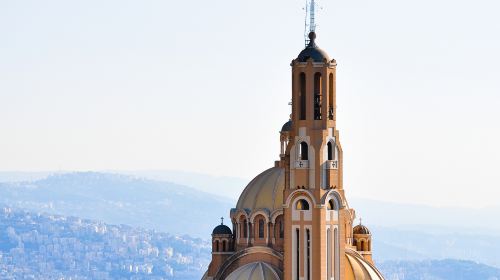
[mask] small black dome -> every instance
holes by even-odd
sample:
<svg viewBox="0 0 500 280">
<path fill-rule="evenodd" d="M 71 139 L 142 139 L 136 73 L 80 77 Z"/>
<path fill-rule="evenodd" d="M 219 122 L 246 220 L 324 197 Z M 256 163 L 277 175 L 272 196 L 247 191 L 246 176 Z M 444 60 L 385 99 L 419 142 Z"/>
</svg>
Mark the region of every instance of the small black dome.
<svg viewBox="0 0 500 280">
<path fill-rule="evenodd" d="M 285 123 L 282 127 L 281 131 L 284 132 L 286 132 L 291 131 L 292 127 L 292 122 L 290 119 L 289 121 Z"/>
<path fill-rule="evenodd" d="M 217 235 L 222 234 L 220 235 L 230 234 L 228 235 L 232 234 L 232 232 L 230 228 L 228 226 L 221 224 L 214 228 L 213 232 L 212 233 L 213 235 Z"/>
<path fill-rule="evenodd" d="M 367 227 L 361 224 L 358 225 L 353 228 L 353 234 L 371 234 L 371 233 Z"/>
<path fill-rule="evenodd" d="M 313 31 L 309 35 L 310 41 L 307 47 L 303 50 L 301 52 L 296 59 L 300 62 L 305 62 L 309 59 L 311 58 L 314 62 L 319 62 L 330 61 L 330 59 L 327 53 L 318 47 L 315 42 L 316 35 Z"/>
</svg>

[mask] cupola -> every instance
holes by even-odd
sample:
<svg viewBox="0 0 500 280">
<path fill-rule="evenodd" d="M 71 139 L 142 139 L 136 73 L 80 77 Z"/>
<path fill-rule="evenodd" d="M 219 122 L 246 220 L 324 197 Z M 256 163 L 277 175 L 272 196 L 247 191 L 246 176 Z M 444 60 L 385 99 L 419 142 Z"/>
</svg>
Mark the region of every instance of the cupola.
<svg viewBox="0 0 500 280">
<path fill-rule="evenodd" d="M 223 224 L 222 224 L 215 227 L 212 233 L 212 235 L 231 235 L 232 233 L 231 229 L 227 226 Z"/>
<path fill-rule="evenodd" d="M 360 218 L 360 223 L 356 226 L 353 229 L 353 246 L 355 246 L 356 251 L 362 255 L 365 259 L 371 263 L 373 263 L 371 255 L 371 243 L 372 243 L 370 230 L 364 225 L 361 223 L 361 219 Z"/>
<path fill-rule="evenodd" d="M 360 223 L 360 224 L 354 227 L 353 230 L 353 234 L 367 235 L 371 235 L 371 233 L 368 228 Z"/>
<path fill-rule="evenodd" d="M 221 218 L 221 224 L 215 227 L 212 233 L 212 253 L 230 252 L 233 251 L 233 241 L 232 243 L 233 237 L 232 230 L 227 226 L 223 224 L 223 218 Z"/>
<path fill-rule="evenodd" d="M 281 132 L 288 132 L 292 130 L 292 120 L 287 121 L 283 126 L 282 125 Z"/>
</svg>

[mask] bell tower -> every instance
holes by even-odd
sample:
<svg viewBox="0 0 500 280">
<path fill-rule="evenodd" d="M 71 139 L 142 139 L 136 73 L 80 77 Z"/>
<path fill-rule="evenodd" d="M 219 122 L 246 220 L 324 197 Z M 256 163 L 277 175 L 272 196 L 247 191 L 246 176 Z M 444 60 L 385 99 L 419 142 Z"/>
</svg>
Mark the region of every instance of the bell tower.
<svg viewBox="0 0 500 280">
<path fill-rule="evenodd" d="M 336 127 L 336 61 L 329 59 L 327 54 L 316 46 L 316 33 L 312 31 L 309 35 L 310 40 L 308 45 L 291 64 L 292 68 L 292 129 L 290 135 L 292 142 L 287 151 L 290 156 L 290 171 L 289 182 L 290 188 L 304 188 L 312 190 L 342 189 L 341 154 Z"/>
<path fill-rule="evenodd" d="M 352 245 L 352 221 L 355 213 L 346 207 L 342 181 L 342 151 L 339 139 L 339 133 L 336 126 L 336 61 L 329 58 L 328 54 L 317 46 L 314 19 L 314 1 L 310 1 L 311 23 L 306 48 L 291 62 L 292 72 L 292 107 L 291 126 L 288 142 L 281 164 L 285 167 L 285 187 L 283 193 L 285 227 L 284 280 L 339 280 L 345 277 L 345 251 L 345 247 Z"/>
<path fill-rule="evenodd" d="M 356 212 L 347 204 L 343 184 L 343 154 L 336 122 L 336 61 L 330 58 L 327 53 L 318 47 L 315 29 L 315 0 L 307 0 L 306 32 L 305 47 L 291 63 L 292 77 L 291 117 L 282 127 L 280 133 L 280 160 L 272 167 L 259 174 L 247 185 L 230 213 L 233 231 L 222 224 L 214 228 L 212 262 L 202 280 L 268 279 L 279 280 L 384 280 L 383 275 L 377 270 L 372 259 L 372 243 L 371 234 L 367 227 L 361 224 L 353 228 Z"/>
</svg>

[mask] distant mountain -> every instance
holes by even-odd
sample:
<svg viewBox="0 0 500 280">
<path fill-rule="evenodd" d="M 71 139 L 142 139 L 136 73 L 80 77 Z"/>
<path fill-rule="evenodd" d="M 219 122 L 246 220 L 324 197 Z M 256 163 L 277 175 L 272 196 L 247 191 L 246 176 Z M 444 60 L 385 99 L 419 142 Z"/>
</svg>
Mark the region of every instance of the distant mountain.
<svg viewBox="0 0 500 280">
<path fill-rule="evenodd" d="M 377 266 L 384 275 L 386 280 L 500 280 L 500 269 L 485 265 L 469 261 L 456 260 L 450 259 L 446 259 L 444 260 L 407 261 L 389 261 L 377 263 Z"/>
<path fill-rule="evenodd" d="M 218 223 L 221 216 L 228 217 L 230 208 L 235 206 L 226 198 L 205 193 L 195 189 L 173 183 L 150 180 L 122 175 L 91 172 L 56 174 L 41 180 L 30 182 L 0 183 L 0 203 L 18 208 L 64 215 L 71 215 L 94 219 L 116 224 L 126 224 L 148 228 L 179 234 L 188 234 L 199 237 L 209 238 L 212 230 Z"/>
<path fill-rule="evenodd" d="M 172 279 L 183 280 L 200 279 L 209 264 L 211 246 L 210 242 L 186 236 L 178 236 L 122 225 L 111 225 L 100 222 L 71 217 L 38 214 L 7 208 L 0 208 L 0 279 L 146 279 Z"/>
<path fill-rule="evenodd" d="M 33 172 L 19 171 L 0 171 L 0 182 L 24 182 L 38 180 L 43 179 L 51 175 L 64 173 L 68 172 L 52 171 Z"/>
<path fill-rule="evenodd" d="M 370 228 L 373 236 L 373 257 L 377 262 L 391 260 L 403 260 L 408 261 L 434 259 L 443 259 L 447 258 L 458 259 L 471 260 L 500 268 L 500 238 L 500 234 L 496 235 L 491 235 L 463 232 L 458 229 L 451 229 L 438 231 L 428 230 L 424 226 L 419 230 L 407 230 L 403 229 L 371 226 Z"/>
<path fill-rule="evenodd" d="M 454 230 L 460 227 L 462 231 L 481 234 L 493 232 L 500 235 L 500 223 L 494 223 L 496 217 L 500 216 L 500 205 L 495 207 L 482 207 L 479 201 L 476 208 L 444 207 L 436 207 L 418 204 L 407 204 L 381 201 L 352 197 L 347 193 L 349 203 L 357 212 L 359 217 L 363 217 L 365 223 L 379 226 L 421 230 L 422 225 L 426 225 L 426 231 L 439 231 L 447 227 Z M 241 178 L 222 176 L 214 176 L 192 172 L 165 170 L 144 170 L 140 171 L 118 171 L 95 173 L 99 174 L 119 174 L 134 178 L 144 178 L 156 182 L 160 181 L 169 184 L 188 186 L 193 189 L 228 199 L 230 203 L 234 205 L 240 194 L 250 180 Z M 68 174 L 69 172 L 57 171 L 55 172 L 0 172 L 0 182 L 15 182 L 25 185 L 29 182 L 42 180 L 53 174 L 58 175 Z"/>
<path fill-rule="evenodd" d="M 181 185 L 189 186 L 195 189 L 212 194 L 225 197 L 235 201 L 243 190 L 250 180 L 241 178 L 225 176 L 216 176 L 194 172 L 167 170 L 139 170 L 135 171 L 113 170 L 111 171 L 103 171 L 99 173 L 106 173 L 126 175 L 134 177 L 138 177 L 156 181 L 161 181 L 170 182 Z M 8 172 L 4 171 L 0 171 L 0 182 L 26 182 L 44 179 L 52 175 L 63 174 L 73 172 L 61 171 L 31 172 L 13 171 Z"/>
<path fill-rule="evenodd" d="M 242 178 L 223 176 L 216 176 L 184 171 L 160 170 L 144 170 L 142 171 L 116 171 L 115 173 L 136 176 L 153 180 L 172 182 L 183 185 L 189 186 L 195 189 L 212 194 L 228 198 L 232 201 L 236 201 L 245 187 L 251 180 Z"/>
<path fill-rule="evenodd" d="M 500 234 L 500 223 L 495 222 L 500 214 L 500 206 L 492 207 L 482 207 L 479 201 L 477 208 L 443 207 L 436 207 L 418 204 L 407 204 L 372 200 L 353 197 L 348 197 L 349 205 L 356 210 L 358 217 L 362 217 L 364 222 L 374 224 L 378 226 L 395 227 L 409 229 L 421 229 L 424 224 L 428 231 L 441 231 L 447 227 L 455 229 L 461 228 L 461 231 L 467 231 L 471 233 L 491 233 Z"/>
</svg>

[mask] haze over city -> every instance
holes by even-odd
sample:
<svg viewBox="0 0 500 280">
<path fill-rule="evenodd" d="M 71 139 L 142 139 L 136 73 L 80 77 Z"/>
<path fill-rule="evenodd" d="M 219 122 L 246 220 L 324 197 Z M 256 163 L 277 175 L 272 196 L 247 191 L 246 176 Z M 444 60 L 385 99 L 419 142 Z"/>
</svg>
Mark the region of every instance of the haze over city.
<svg viewBox="0 0 500 280">
<path fill-rule="evenodd" d="M 250 179 L 273 164 L 279 153 L 279 129 L 288 120 L 291 85 L 290 62 L 304 45 L 303 1 L 147 1 L 95 1 L 73 2 L 55 1 L 3 1 L 0 5 L 0 169 L 4 171 L 179 170 Z M 498 206 L 500 174 L 496 169 L 500 160 L 499 97 L 500 29 L 497 13 L 500 4 L 493 0 L 455 1 L 450 0 L 407 2 L 393 0 L 323 1 L 318 17 L 317 43 L 337 60 L 338 125 L 344 153 L 344 178 L 347 195 L 407 203 L 473 207 Z"/>
</svg>

